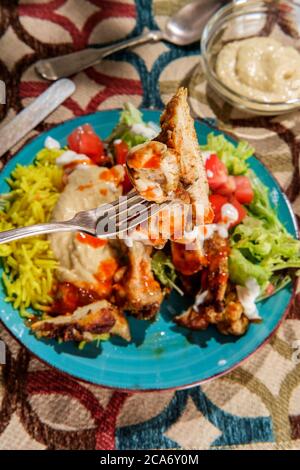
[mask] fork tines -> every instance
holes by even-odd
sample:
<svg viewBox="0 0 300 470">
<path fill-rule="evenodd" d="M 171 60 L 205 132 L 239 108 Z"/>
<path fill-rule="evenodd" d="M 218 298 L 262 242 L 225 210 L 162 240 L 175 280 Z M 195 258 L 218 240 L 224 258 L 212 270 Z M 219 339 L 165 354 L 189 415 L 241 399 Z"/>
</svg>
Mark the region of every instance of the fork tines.
<svg viewBox="0 0 300 470">
<path fill-rule="evenodd" d="M 106 207 L 101 206 L 101 216 L 99 213 L 99 218 L 96 227 L 96 232 L 97 236 L 113 237 L 122 232 L 129 231 L 146 221 L 149 217 L 154 215 L 161 210 L 164 205 L 160 205 L 142 198 L 134 191 L 127 196 L 123 197 L 111 204 L 106 205 Z"/>
</svg>

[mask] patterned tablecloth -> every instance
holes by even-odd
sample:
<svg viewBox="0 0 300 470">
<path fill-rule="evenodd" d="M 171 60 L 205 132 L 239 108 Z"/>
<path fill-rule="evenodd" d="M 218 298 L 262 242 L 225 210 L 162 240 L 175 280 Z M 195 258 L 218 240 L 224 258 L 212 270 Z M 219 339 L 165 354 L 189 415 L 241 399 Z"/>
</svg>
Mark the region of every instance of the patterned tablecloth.
<svg viewBox="0 0 300 470">
<path fill-rule="evenodd" d="M 121 393 L 82 383 L 43 365 L 23 348 L 0 326 L 0 335 L 7 345 L 7 364 L 0 369 L 0 449 L 112 449 L 163 448 L 204 449 L 209 448 L 300 449 L 300 365 L 295 362 L 293 346 L 300 337 L 300 292 L 291 307 L 287 318 L 271 341 L 240 367 L 225 377 L 189 390 L 174 392 L 131 394 Z M 76 93 L 31 134 L 33 135 L 74 116 L 120 106 L 126 99 L 142 107 L 162 107 L 180 83 L 188 87 L 194 112 L 202 116 L 217 116 L 220 125 L 238 136 L 248 139 L 255 147 L 258 155 L 278 179 L 292 203 L 296 214 L 300 216 L 299 141 L 300 113 L 275 119 L 251 118 L 238 113 L 206 91 L 206 85 L 201 66 L 198 44 L 183 49 L 160 42 L 139 47 L 134 50 L 115 54 L 97 66 L 75 76 Z M 36 60 L 84 48 L 89 44 L 103 44 L 141 33 L 146 28 L 163 27 L 167 17 L 187 1 L 149 0 L 2 0 L 0 8 L 0 79 L 5 80 L 7 91 L 7 105 L 0 105 L 0 119 L 4 122 L 12 117 L 49 85 L 36 76 L 33 65 Z"/>
</svg>

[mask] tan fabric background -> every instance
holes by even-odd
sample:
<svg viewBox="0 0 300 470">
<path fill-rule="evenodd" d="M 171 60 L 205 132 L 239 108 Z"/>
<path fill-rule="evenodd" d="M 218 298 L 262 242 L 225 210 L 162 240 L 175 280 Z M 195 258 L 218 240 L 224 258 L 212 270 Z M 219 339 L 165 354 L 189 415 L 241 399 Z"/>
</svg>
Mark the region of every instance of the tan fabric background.
<svg viewBox="0 0 300 470">
<path fill-rule="evenodd" d="M 240 367 L 225 377 L 202 386 L 201 393 L 217 408 L 209 414 L 195 404 L 197 391 L 152 393 L 128 395 L 85 384 L 63 376 L 42 364 L 14 341 L 0 325 L 0 335 L 7 345 L 7 365 L 0 367 L 0 449 L 81 449 L 94 448 L 99 449 L 153 447 L 176 447 L 202 449 L 218 447 L 261 449 L 300 449 L 300 367 L 292 359 L 294 340 L 300 340 L 300 294 L 295 299 L 286 320 L 271 341 Z M 75 115 L 121 106 L 124 101 L 130 99 L 135 105 L 158 105 L 160 96 L 164 103 L 180 84 L 188 85 L 193 111 L 203 117 L 217 116 L 220 126 L 249 141 L 255 146 L 258 155 L 278 179 L 291 201 L 296 214 L 300 216 L 299 147 L 300 113 L 273 119 L 244 117 L 206 92 L 206 84 L 196 46 L 179 52 L 162 43 L 142 46 L 130 54 L 126 53 L 106 60 L 99 65 L 74 77 L 77 89 L 73 97 L 49 117 L 32 135 Z M 0 78 L 7 84 L 7 106 L 0 106 L 0 118 L 5 122 L 24 107 L 48 85 L 34 73 L 33 64 L 38 58 L 51 56 L 84 47 L 89 44 L 102 44 L 123 38 L 154 21 L 162 28 L 167 17 L 186 1 L 161 0 L 147 1 L 119 0 L 88 1 L 82 0 L 23 0 L 19 2 L 2 1 L 0 9 Z M 223 432 L 222 425 L 226 426 L 226 419 L 230 419 L 230 432 Z M 238 426 L 244 426 L 239 438 L 233 436 Z M 223 433 L 223 443 L 216 441 Z"/>
</svg>

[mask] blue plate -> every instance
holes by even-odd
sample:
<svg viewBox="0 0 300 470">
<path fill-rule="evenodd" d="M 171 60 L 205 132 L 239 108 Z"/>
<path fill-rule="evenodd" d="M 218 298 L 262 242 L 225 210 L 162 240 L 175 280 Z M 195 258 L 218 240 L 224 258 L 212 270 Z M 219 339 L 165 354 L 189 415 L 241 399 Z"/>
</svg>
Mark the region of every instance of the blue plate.
<svg viewBox="0 0 300 470">
<path fill-rule="evenodd" d="M 53 341 L 42 341 L 35 338 L 24 324 L 17 311 L 4 301 L 5 291 L 0 285 L 0 318 L 13 335 L 36 356 L 57 369 L 80 379 L 104 386 L 132 390 L 158 390 L 188 387 L 226 373 L 248 357 L 266 341 L 279 325 L 290 302 L 293 291 L 292 285 L 287 287 L 269 299 L 259 303 L 258 307 L 263 320 L 262 324 L 251 324 L 247 334 L 240 338 L 221 335 L 212 327 L 203 332 L 192 332 L 177 326 L 172 322 L 172 317 L 181 312 L 191 300 L 173 293 L 163 304 L 157 320 L 153 322 L 139 321 L 133 318 L 129 318 L 133 340 L 128 344 L 117 337 L 102 344 L 99 349 L 93 344 L 89 345 L 81 351 L 72 343 L 60 345 Z M 27 165 L 32 162 L 37 152 L 43 147 L 46 136 L 50 135 L 65 146 L 67 137 L 75 127 L 85 123 L 90 123 L 101 137 L 107 137 L 119 119 L 119 111 L 112 110 L 81 117 L 67 122 L 36 138 L 27 145 L 7 164 L 0 177 L 0 192 L 6 192 L 8 188 L 5 180 L 17 164 Z M 254 157 L 250 157 L 250 166 L 265 185 L 269 187 L 277 202 L 277 208 L 280 219 L 293 236 L 297 236 L 297 229 L 294 217 L 288 202 L 274 179 L 262 164 Z M 206 143 L 206 137 L 213 129 L 203 122 L 196 122 L 196 130 L 201 144 Z M 143 115 L 146 121 L 159 122 L 160 112 L 152 110 L 145 110 Z M 213 130 L 217 135 L 221 132 Z"/>
</svg>

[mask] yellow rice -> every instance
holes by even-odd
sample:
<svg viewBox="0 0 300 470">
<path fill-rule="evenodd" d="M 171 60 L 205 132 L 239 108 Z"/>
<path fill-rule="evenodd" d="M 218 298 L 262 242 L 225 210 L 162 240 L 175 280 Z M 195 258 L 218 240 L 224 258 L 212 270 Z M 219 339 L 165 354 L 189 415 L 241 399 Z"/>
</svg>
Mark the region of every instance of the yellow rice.
<svg viewBox="0 0 300 470">
<path fill-rule="evenodd" d="M 45 310 L 52 300 L 50 294 L 54 280 L 54 274 L 57 264 L 46 236 L 39 236 L 12 242 L 8 244 L 0 245 L 0 254 L 4 270 L 2 277 L 7 296 L 5 300 L 12 303 L 15 309 L 19 309 L 21 316 L 30 316 L 28 309 Z M 6 209 L 0 212 L 0 231 L 48 221 L 62 189 L 63 170 L 55 164 L 56 159 L 63 151 L 55 149 L 51 150 L 43 149 L 36 157 L 34 164 L 27 166 L 18 165 L 7 180 L 11 189 Z"/>
</svg>

